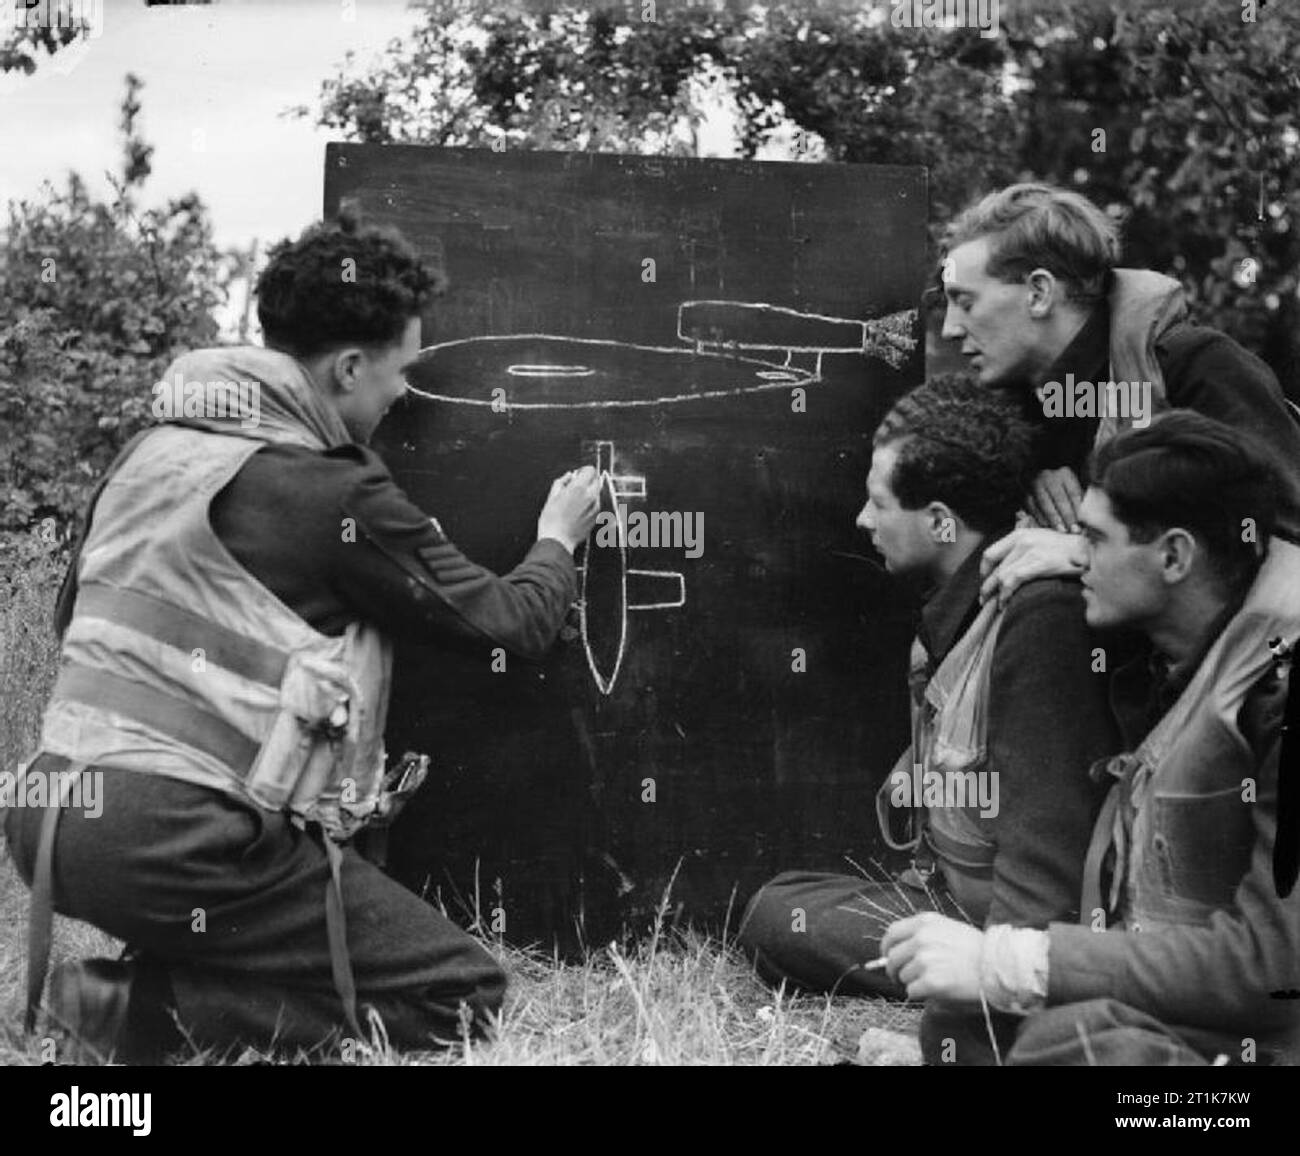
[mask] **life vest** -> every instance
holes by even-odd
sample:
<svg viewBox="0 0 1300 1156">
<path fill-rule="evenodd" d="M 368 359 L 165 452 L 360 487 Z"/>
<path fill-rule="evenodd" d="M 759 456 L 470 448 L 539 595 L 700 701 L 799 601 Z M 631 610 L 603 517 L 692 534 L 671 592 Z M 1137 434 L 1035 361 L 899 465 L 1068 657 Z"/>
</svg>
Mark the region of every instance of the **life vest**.
<svg viewBox="0 0 1300 1156">
<path fill-rule="evenodd" d="M 101 491 L 82 551 L 72 619 L 63 638 L 59 676 L 42 727 L 41 748 L 77 762 L 169 776 L 234 794 L 257 806 L 318 823 L 334 840 L 345 840 L 381 808 L 384 767 L 383 733 L 391 673 L 391 646 L 374 627 L 354 622 L 340 638 L 322 635 L 282 603 L 234 559 L 210 527 L 209 503 L 261 445 L 261 441 L 170 425 L 149 432 Z"/>
<path fill-rule="evenodd" d="M 299 825 L 318 824 L 330 872 L 325 895 L 325 923 L 334 980 L 350 1032 L 361 1039 L 342 894 L 342 844 L 372 818 L 386 817 L 421 784 L 429 761 L 422 755 L 393 774 L 402 778 L 386 791 L 383 738 L 392 670 L 392 646 L 374 627 L 355 621 L 338 637 L 324 636 L 293 612 L 236 561 L 210 527 L 209 504 L 254 453 L 269 441 L 324 451 L 351 439 L 296 359 L 275 351 L 248 347 L 194 351 L 175 361 L 155 391 L 155 410 L 173 380 L 179 391 L 197 383 L 250 386 L 258 402 L 256 415 L 227 410 L 165 414 L 171 423 L 145 432 L 124 449 L 92 500 L 73 575 L 60 596 L 59 616 L 66 619 L 58 678 L 42 726 L 42 750 L 68 758 L 73 768 L 100 766 L 171 777 L 226 792 L 257 808 L 286 813 Z M 33 1031 L 47 967 L 52 929 L 53 848 L 60 806 L 54 799 L 42 822 L 30 917 L 26 1028 Z"/>
<path fill-rule="evenodd" d="M 1111 382 L 1149 383 L 1151 391 L 1151 418 L 1169 408 L 1167 392 L 1155 346 L 1170 330 L 1187 319 L 1187 307 L 1182 288 L 1176 280 L 1150 270 L 1114 269 L 1108 301 L 1110 322 L 1109 343 L 1109 370 Z M 1133 424 L 1132 417 L 1103 411 L 1093 445 L 1099 446 Z"/>
<path fill-rule="evenodd" d="M 1100 762 L 1093 769 L 1094 778 L 1115 777 L 1099 815 L 1085 863 L 1081 915 L 1085 922 L 1107 909 L 1121 930 L 1142 934 L 1242 921 L 1236 907 L 1238 893 L 1259 857 L 1257 808 L 1277 805 L 1276 793 L 1257 785 L 1258 761 L 1237 723 L 1246 698 L 1276 662 L 1275 644 L 1294 645 L 1300 634 L 1300 548 L 1276 537 L 1244 603 L 1211 646 L 1177 701 L 1133 752 Z M 1300 1022 L 1284 1002 L 1261 990 L 1252 992 L 1259 1019 L 1217 1040 L 1215 1049 L 1226 1050 L 1245 1034 L 1260 1035 L 1261 1047 L 1289 1064 L 1300 1058 Z M 1300 931 L 1300 893 L 1255 914 L 1272 925 L 1272 934 L 1259 937 L 1285 956 L 1260 960 L 1262 967 L 1295 975 L 1292 945 Z M 1240 986 L 1254 977 L 1241 974 L 1240 959 L 1227 958 L 1219 981 Z M 1109 859 L 1113 865 L 1107 890 L 1102 870 Z M 1252 929 L 1245 925 L 1239 934 L 1249 937 Z"/>
<path fill-rule="evenodd" d="M 1249 867 L 1256 836 L 1252 813 L 1255 802 L 1244 797 L 1242 783 L 1257 774 L 1254 754 L 1238 726 L 1238 716 L 1248 694 L 1275 662 L 1270 643 L 1279 639 L 1292 644 L 1300 637 L 1300 548 L 1276 537 L 1244 602 L 1208 650 L 1184 690 L 1135 751 L 1097 764 L 1093 776 L 1112 775 L 1116 780 L 1099 815 L 1085 867 L 1083 917 L 1104 904 L 1133 931 L 1207 922 L 1213 913 L 1229 905 L 1239 881 Z M 1109 849 L 1115 853 L 1109 894 L 1102 896 L 1101 867 Z"/>
<path fill-rule="evenodd" d="M 998 848 L 972 812 L 978 808 L 966 790 L 967 806 L 898 807 L 900 793 L 908 795 L 909 804 L 926 798 L 927 783 L 975 783 L 987 768 L 989 673 L 1004 612 L 996 599 L 988 602 L 928 679 L 926 675 L 927 657 L 919 639 L 914 641 L 911 658 L 912 741 L 877 794 L 877 812 L 885 842 L 896 849 L 919 850 L 923 844 L 932 853 L 955 900 L 981 922 L 991 903 L 992 865 Z M 901 809 L 909 828 L 899 841 L 892 819 Z"/>
</svg>

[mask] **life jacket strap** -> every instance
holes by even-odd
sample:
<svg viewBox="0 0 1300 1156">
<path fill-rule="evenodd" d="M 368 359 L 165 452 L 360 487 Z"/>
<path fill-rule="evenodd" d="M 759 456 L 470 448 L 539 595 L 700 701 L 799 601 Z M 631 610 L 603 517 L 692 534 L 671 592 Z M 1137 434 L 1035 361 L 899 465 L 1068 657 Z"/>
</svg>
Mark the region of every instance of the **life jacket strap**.
<svg viewBox="0 0 1300 1156">
<path fill-rule="evenodd" d="M 85 768 L 85 763 L 71 762 L 59 780 L 63 788 L 50 799 L 42 817 L 32 884 L 32 895 L 29 913 L 26 1005 L 24 1027 L 26 1034 L 34 1032 L 47 976 L 53 930 L 53 853 L 58 824 L 67 793 Z"/>
<path fill-rule="evenodd" d="M 162 734 L 212 757 L 242 780 L 253 765 L 260 750 L 260 744 L 223 720 L 185 700 L 110 672 L 69 663 L 60 670 L 52 701 L 70 701 L 115 714 Z"/>
<path fill-rule="evenodd" d="M 923 828 L 923 834 L 926 842 L 939 860 L 948 867 L 968 876 L 980 879 L 991 879 L 993 875 L 993 865 L 996 849 L 993 845 L 983 845 L 960 842 L 938 830 L 927 821 Z"/>
<path fill-rule="evenodd" d="M 329 945 L 333 981 L 341 1000 L 347 1025 L 359 1043 L 364 1039 L 357 1015 L 355 979 L 347 946 L 345 910 L 343 902 L 341 876 L 343 854 L 341 848 L 322 830 L 321 837 L 330 870 L 330 877 L 326 884 L 325 907 L 327 936 Z"/>
<path fill-rule="evenodd" d="M 100 583 L 84 584 L 78 592 L 76 615 L 102 619 L 121 625 L 185 652 L 201 649 L 206 661 L 247 679 L 272 687 L 280 687 L 288 661 L 287 653 L 224 627 L 164 600 L 136 591 Z"/>
</svg>

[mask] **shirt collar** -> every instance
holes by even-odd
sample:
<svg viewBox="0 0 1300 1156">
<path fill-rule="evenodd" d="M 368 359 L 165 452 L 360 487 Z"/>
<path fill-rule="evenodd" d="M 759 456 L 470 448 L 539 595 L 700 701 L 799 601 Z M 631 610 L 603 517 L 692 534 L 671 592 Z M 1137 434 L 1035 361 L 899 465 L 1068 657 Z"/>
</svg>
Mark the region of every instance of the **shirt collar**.
<svg viewBox="0 0 1300 1156">
<path fill-rule="evenodd" d="M 938 664 L 968 627 L 980 608 L 978 596 L 981 583 L 980 566 L 983 550 L 982 546 L 976 548 L 947 582 L 936 588 L 921 609 L 918 635 L 928 654 L 932 665 Z"/>
<path fill-rule="evenodd" d="M 1100 303 L 1090 314 L 1084 324 L 1065 349 L 1052 364 L 1040 381 L 1035 383 L 1038 388 L 1050 381 L 1065 383 L 1067 374 L 1073 374 L 1075 380 L 1096 381 L 1109 375 L 1109 339 L 1110 321 L 1108 309 Z"/>
</svg>

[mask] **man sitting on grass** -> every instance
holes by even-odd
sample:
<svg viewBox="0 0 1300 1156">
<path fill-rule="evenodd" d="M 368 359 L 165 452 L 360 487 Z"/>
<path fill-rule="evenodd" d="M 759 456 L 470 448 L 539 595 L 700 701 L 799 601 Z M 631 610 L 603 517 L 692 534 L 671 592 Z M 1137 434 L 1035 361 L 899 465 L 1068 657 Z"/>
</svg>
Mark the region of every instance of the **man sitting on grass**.
<svg viewBox="0 0 1300 1156">
<path fill-rule="evenodd" d="M 1267 450 L 1248 436 L 1196 413 L 1181 410 L 1118 436 L 1097 450 L 1079 515 L 1088 547 L 1082 579 L 1090 626 L 1137 628 L 1148 642 L 1146 652 L 1113 673 L 1111 701 L 1129 752 L 1095 766 L 1094 776 L 1111 784 L 1089 850 L 1079 922 L 1053 921 L 1046 930 L 1017 929 L 998 919 L 983 930 L 928 912 L 890 926 L 881 944 L 889 973 L 914 998 L 941 999 L 1026 1014 L 1008 1061 L 1023 1064 L 1203 1064 L 1214 1060 L 1296 1062 L 1300 1057 L 1300 1003 L 1290 996 L 1300 985 L 1300 894 L 1274 875 L 1280 745 L 1291 647 L 1300 633 L 1300 548 L 1272 536 L 1280 484 Z"/>
<path fill-rule="evenodd" d="M 912 654 L 913 740 L 878 799 L 887 842 L 916 849 L 915 865 L 897 881 L 790 871 L 768 883 L 750 903 L 738 935 L 766 979 L 818 990 L 903 996 L 903 986 L 869 963 L 879 955 L 879 937 L 895 916 L 920 908 L 964 913 L 972 936 L 987 923 L 1038 928 L 1075 915 L 1087 840 L 1102 792 L 1086 775 L 1091 762 L 1119 748 L 1106 707 L 1104 675 L 1096 672 L 1078 584 L 1056 579 L 1029 584 L 1002 611 L 997 604 L 978 605 L 982 548 L 1012 525 L 1029 477 L 1033 436 L 1011 401 L 963 377 L 936 379 L 900 399 L 877 429 L 865 505 L 858 519 L 896 578 L 928 592 Z M 928 1008 L 922 1027 L 922 1050 L 931 1062 L 993 1062 L 983 1014 L 955 1013 L 936 1004 Z M 993 1027 L 1009 1042 L 1014 1020 L 993 1016 Z M 906 828 L 900 843 L 891 829 Z"/>
</svg>

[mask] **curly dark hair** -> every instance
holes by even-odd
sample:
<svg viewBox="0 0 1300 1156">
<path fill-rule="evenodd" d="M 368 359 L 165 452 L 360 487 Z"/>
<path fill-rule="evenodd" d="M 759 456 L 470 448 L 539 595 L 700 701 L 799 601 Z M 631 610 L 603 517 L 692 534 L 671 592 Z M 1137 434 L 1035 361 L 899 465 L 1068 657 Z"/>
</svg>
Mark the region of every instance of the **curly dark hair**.
<svg viewBox="0 0 1300 1156">
<path fill-rule="evenodd" d="M 257 283 L 258 313 L 267 347 L 306 357 L 347 344 L 378 347 L 399 341 L 410 318 L 419 316 L 425 304 L 444 290 L 447 281 L 441 271 L 426 266 L 400 232 L 393 228 L 361 227 L 354 216 L 344 212 L 337 224 L 319 223 L 307 229 L 297 241 L 285 240 L 273 248 Z"/>
<path fill-rule="evenodd" d="M 1175 409 L 1156 417 L 1148 427 L 1127 429 L 1094 450 L 1089 467 L 1095 485 L 1107 495 L 1116 518 L 1126 525 L 1132 542 L 1147 543 L 1169 528 L 1178 527 L 1190 532 L 1204 544 L 1212 572 L 1237 595 L 1253 582 L 1276 524 L 1279 492 L 1283 487 L 1283 475 L 1270 449 L 1253 435 L 1188 409 Z M 1254 526 L 1254 534 L 1243 533 L 1248 518 Z"/>
<path fill-rule="evenodd" d="M 932 378 L 897 401 L 875 431 L 874 446 L 898 445 L 890 486 L 905 509 L 918 509 L 933 501 L 944 502 L 970 527 L 986 535 L 1010 528 L 1025 495 L 1032 472 L 1036 432 L 1014 397 L 984 387 L 967 374 L 945 374 Z"/>
</svg>

